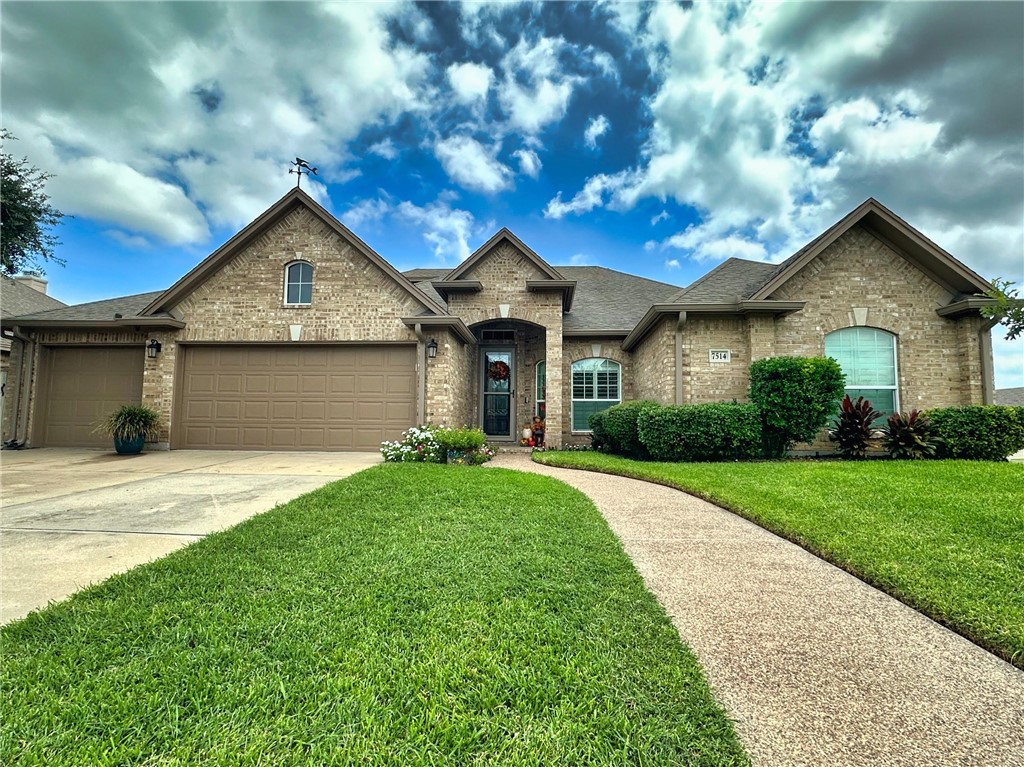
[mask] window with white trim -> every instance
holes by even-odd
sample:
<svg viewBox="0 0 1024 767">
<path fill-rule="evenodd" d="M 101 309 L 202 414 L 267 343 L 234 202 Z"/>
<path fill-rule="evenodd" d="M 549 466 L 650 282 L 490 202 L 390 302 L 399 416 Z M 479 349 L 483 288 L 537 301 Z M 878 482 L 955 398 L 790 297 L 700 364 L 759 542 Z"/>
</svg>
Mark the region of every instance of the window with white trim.
<svg viewBox="0 0 1024 767">
<path fill-rule="evenodd" d="M 310 305 L 312 297 L 313 267 L 309 262 L 297 261 L 288 264 L 285 268 L 285 305 Z"/>
<path fill-rule="evenodd" d="M 573 363 L 571 369 L 571 400 L 572 404 L 571 427 L 572 432 L 590 432 L 589 416 L 621 403 L 621 365 L 613 360 L 596 358 L 590 358 Z"/>
<path fill-rule="evenodd" d="M 535 397 L 536 407 L 535 411 L 537 416 L 544 420 L 546 412 L 546 361 L 542 360 L 536 364 L 535 383 Z"/>
<path fill-rule="evenodd" d="M 886 415 L 896 412 L 899 406 L 896 343 L 896 336 L 886 331 L 868 327 L 852 327 L 836 331 L 825 336 L 825 355 L 837 361 L 846 377 L 845 392 L 854 401 L 861 396 L 870 401 L 874 408 Z"/>
</svg>

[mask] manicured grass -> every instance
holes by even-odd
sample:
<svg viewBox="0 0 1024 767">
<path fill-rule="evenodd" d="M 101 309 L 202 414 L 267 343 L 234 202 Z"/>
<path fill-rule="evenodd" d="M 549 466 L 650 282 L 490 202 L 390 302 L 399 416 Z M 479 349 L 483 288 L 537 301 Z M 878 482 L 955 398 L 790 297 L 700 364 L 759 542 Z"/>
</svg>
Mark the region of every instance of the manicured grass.
<svg viewBox="0 0 1024 767">
<path fill-rule="evenodd" d="M 400 765 L 747 765 L 730 723 L 712 699 L 699 668 L 589 499 L 549 478 L 503 470 L 407 464 L 381 466 L 340 481 L 162 559 L 128 572 L 2 629 L 0 764 L 95 765 L 121 764 Z"/>
<path fill-rule="evenodd" d="M 965 461 L 773 462 L 687 464 L 640 462 L 598 453 L 547 452 L 534 455 L 543 464 L 606 472 L 650 480 L 690 492 L 736 512 L 814 552 L 879 587 L 1018 666 L 1024 668 L 1024 465 Z"/>
</svg>

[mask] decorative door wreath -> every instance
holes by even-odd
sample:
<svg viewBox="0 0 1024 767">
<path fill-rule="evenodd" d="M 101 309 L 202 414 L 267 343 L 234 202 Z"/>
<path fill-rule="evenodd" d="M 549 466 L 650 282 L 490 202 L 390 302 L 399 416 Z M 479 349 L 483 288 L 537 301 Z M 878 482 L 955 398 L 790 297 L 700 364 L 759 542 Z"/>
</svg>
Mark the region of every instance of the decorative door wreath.
<svg viewBox="0 0 1024 767">
<path fill-rule="evenodd" d="M 488 367 L 488 377 L 494 381 L 504 381 L 509 379 L 510 373 L 510 368 L 504 361 L 495 361 Z"/>
</svg>

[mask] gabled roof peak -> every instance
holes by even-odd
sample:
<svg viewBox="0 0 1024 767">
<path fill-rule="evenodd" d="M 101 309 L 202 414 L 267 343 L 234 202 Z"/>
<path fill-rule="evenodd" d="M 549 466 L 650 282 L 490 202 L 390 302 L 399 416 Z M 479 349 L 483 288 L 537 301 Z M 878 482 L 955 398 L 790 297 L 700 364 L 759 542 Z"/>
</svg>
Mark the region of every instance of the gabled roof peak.
<svg viewBox="0 0 1024 767">
<path fill-rule="evenodd" d="M 484 258 L 503 240 L 507 241 L 524 254 L 544 275 L 546 279 L 555 280 L 565 280 L 564 276 L 555 269 L 527 245 L 507 227 L 502 227 L 490 238 L 475 251 L 460 265 L 445 276 L 444 281 L 448 282 L 463 279 L 465 274 Z"/>
</svg>

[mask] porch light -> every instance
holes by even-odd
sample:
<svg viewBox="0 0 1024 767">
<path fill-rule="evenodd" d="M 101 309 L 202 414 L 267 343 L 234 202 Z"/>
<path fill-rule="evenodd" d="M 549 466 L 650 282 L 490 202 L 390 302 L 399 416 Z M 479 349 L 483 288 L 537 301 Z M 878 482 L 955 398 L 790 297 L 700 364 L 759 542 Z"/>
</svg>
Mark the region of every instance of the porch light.
<svg viewBox="0 0 1024 767">
<path fill-rule="evenodd" d="M 155 359 L 162 349 L 161 343 L 155 339 L 151 339 L 146 348 L 147 359 Z"/>
<path fill-rule="evenodd" d="M 429 359 L 433 359 L 437 357 L 438 344 L 436 340 L 432 338 L 429 342 L 426 347 L 427 351 L 427 355 Z"/>
</svg>

